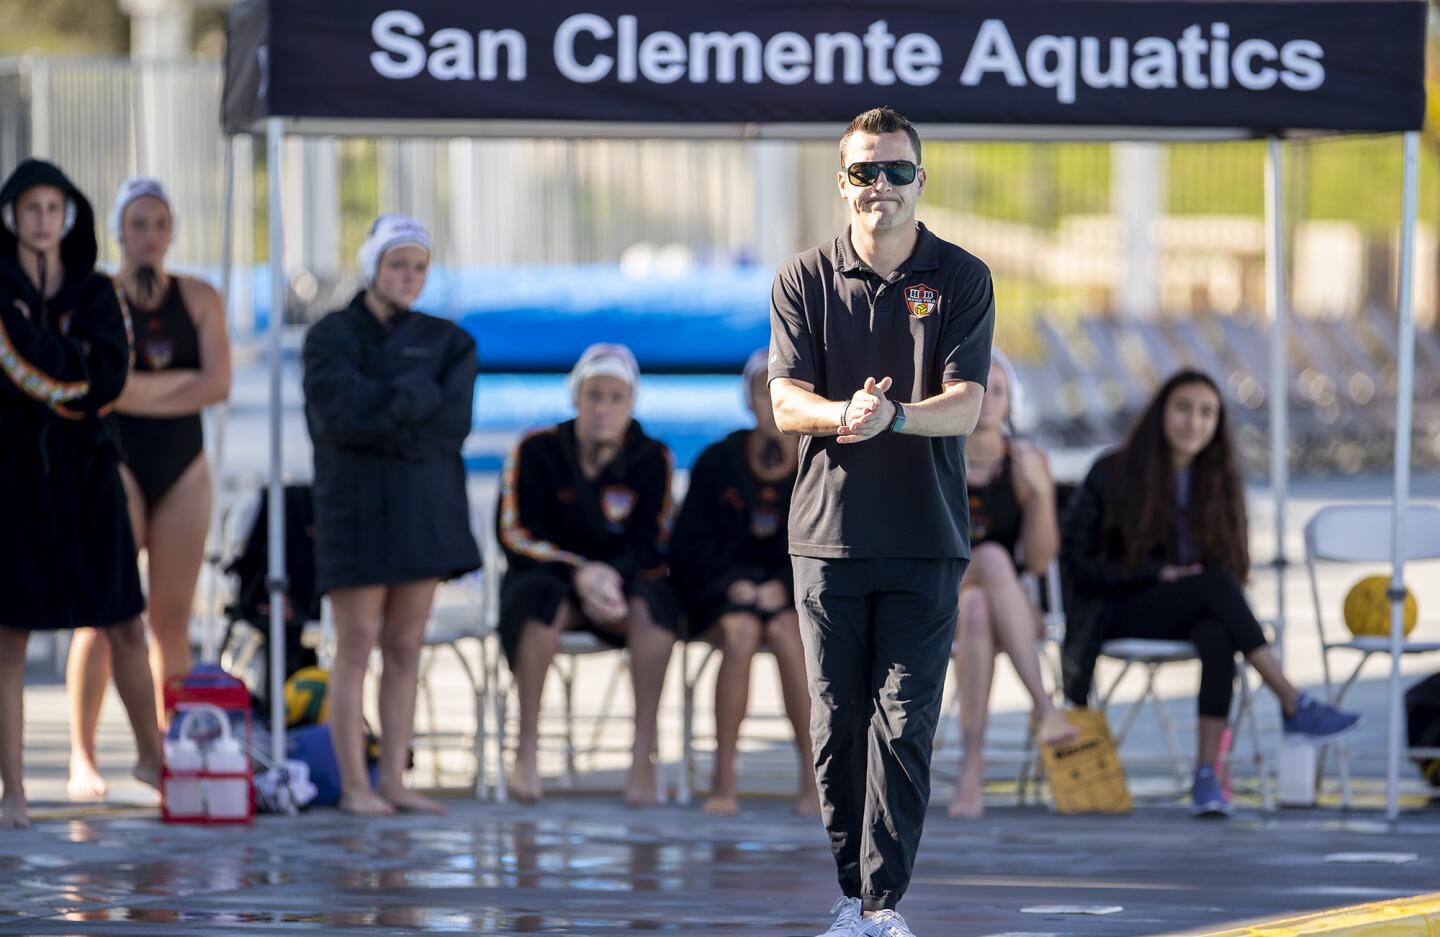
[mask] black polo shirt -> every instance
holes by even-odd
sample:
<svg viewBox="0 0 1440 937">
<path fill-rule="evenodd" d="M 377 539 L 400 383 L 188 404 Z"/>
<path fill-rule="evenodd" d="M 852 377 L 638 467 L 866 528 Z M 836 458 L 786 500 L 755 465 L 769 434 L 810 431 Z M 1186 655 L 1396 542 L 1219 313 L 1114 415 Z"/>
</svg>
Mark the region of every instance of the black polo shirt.
<svg viewBox="0 0 1440 937">
<path fill-rule="evenodd" d="M 847 230 L 833 241 L 792 258 L 781 267 L 772 287 L 770 379 L 789 378 L 813 384 L 819 396 L 845 401 L 870 378 L 893 378 L 889 398 L 907 404 L 940 394 L 946 381 L 970 381 L 984 386 L 988 377 L 994 320 L 994 296 L 990 272 L 982 261 L 917 224 L 918 239 L 911 257 L 885 279 L 857 258 Z M 841 445 L 834 436 L 803 438 L 790 518 L 790 554 L 821 558 L 969 558 L 970 551 L 962 437 L 924 437 L 884 432 L 862 443 Z"/>
</svg>

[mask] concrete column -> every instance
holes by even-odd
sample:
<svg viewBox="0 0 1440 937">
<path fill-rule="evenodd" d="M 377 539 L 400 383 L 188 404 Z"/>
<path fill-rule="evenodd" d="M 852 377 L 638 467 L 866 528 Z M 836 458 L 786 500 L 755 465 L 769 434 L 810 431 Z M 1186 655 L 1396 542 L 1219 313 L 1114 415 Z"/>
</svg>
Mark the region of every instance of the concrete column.
<svg viewBox="0 0 1440 937">
<path fill-rule="evenodd" d="M 121 0 L 121 10 L 131 17 L 131 58 L 170 59 L 187 57 L 190 53 L 193 0 Z"/>
<path fill-rule="evenodd" d="M 753 200 L 751 245 L 757 262 L 765 266 L 777 265 L 800 249 L 799 182 L 798 147 L 793 143 L 770 140 L 757 140 L 752 143 Z"/>
<path fill-rule="evenodd" d="M 1117 143 L 1112 146 L 1112 207 L 1122 225 L 1124 253 L 1115 284 L 1115 306 L 1122 315 L 1138 318 L 1156 318 L 1160 311 L 1160 273 L 1159 224 L 1164 212 L 1165 178 L 1164 152 L 1160 145 L 1151 143 Z"/>
</svg>

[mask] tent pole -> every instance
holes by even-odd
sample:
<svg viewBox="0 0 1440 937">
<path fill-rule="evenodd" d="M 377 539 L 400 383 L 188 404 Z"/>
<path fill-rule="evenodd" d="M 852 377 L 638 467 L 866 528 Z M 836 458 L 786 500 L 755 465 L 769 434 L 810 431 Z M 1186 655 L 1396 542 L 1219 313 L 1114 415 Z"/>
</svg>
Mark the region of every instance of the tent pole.
<svg viewBox="0 0 1440 937">
<path fill-rule="evenodd" d="M 268 683 L 271 706 L 272 760 L 282 765 L 286 754 L 284 698 L 285 610 L 288 585 L 286 574 L 282 444 L 282 338 L 287 295 L 284 269 L 282 207 L 282 156 L 283 124 L 280 118 L 267 118 L 268 252 L 271 292 L 267 323 L 270 358 L 270 468 L 268 494 L 268 582 L 270 597 L 270 618 L 269 641 L 270 675 Z"/>
<path fill-rule="evenodd" d="M 221 400 L 210 409 L 209 446 L 212 458 L 212 493 L 206 552 L 206 577 L 201 639 L 201 659 L 204 664 L 216 664 L 219 656 L 217 601 L 222 548 L 221 523 L 224 489 L 224 439 L 228 402 Z M 221 293 L 227 336 L 230 331 L 230 307 L 232 294 L 234 189 L 235 185 L 234 160 L 234 136 L 226 134 L 223 144 L 224 164 L 222 198 L 221 243 Z"/>
<path fill-rule="evenodd" d="M 1414 247 L 1418 197 L 1418 132 L 1408 131 L 1403 136 L 1403 185 L 1398 297 L 1398 345 L 1392 541 L 1392 572 L 1388 597 L 1391 603 L 1390 632 L 1391 664 L 1388 687 L 1386 817 L 1393 822 L 1399 815 L 1399 774 L 1404 716 L 1401 696 L 1400 669 L 1403 641 L 1405 529 L 1409 495 L 1414 373 Z"/>
<path fill-rule="evenodd" d="M 1267 305 L 1271 314 L 1269 401 L 1271 434 L 1271 492 L 1273 501 L 1275 548 L 1273 564 L 1276 591 L 1275 634 L 1277 656 L 1283 660 L 1286 626 L 1286 513 L 1288 494 L 1288 379 L 1287 355 L 1286 255 L 1283 184 L 1283 152 L 1280 138 L 1272 136 L 1267 141 L 1265 192 L 1267 263 Z"/>
</svg>

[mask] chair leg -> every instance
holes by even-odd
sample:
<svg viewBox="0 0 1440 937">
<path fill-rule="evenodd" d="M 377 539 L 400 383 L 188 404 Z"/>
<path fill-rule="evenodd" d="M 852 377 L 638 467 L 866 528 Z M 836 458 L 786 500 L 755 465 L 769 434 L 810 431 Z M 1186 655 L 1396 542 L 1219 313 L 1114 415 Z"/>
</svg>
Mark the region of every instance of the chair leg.
<svg viewBox="0 0 1440 937">
<path fill-rule="evenodd" d="M 1335 749 L 1341 779 L 1342 797 L 1342 808 L 1348 810 L 1352 808 L 1353 791 L 1349 768 L 1348 746 L 1343 741 L 1330 746 L 1321 746 L 1317 753 L 1316 780 L 1317 794 L 1323 782 L 1325 763 L 1331 748 Z M 1331 705 L 1339 707 L 1357 680 L 1365 664 L 1371 656 L 1371 652 L 1364 652 L 1351 674 L 1336 692 L 1333 688 L 1326 669 L 1326 689 Z"/>
<path fill-rule="evenodd" d="M 1238 730 L 1241 721 L 1246 723 L 1250 735 L 1253 758 L 1257 774 L 1262 802 L 1262 809 L 1269 812 L 1275 808 L 1269 777 L 1268 761 L 1265 756 L 1259 728 L 1255 697 L 1249 681 L 1249 667 L 1242 662 L 1240 672 L 1241 705 L 1235 723 Z"/>
<path fill-rule="evenodd" d="M 576 757 L 576 748 L 574 738 L 574 705 L 573 694 L 576 663 L 572 660 L 568 667 L 556 667 L 561 677 L 563 693 L 564 713 L 564 770 L 562 786 L 568 789 L 574 787 L 576 775 L 575 761 Z"/>
<path fill-rule="evenodd" d="M 1038 741 L 1034 725 L 1028 721 L 1017 778 L 1017 801 L 1019 806 L 1025 806 L 1028 802 L 1028 795 L 1031 778 L 1032 766 L 1036 763 L 1039 754 Z"/>
<path fill-rule="evenodd" d="M 694 742 L 693 728 L 695 684 L 698 680 L 698 673 L 693 678 L 690 666 L 691 642 L 682 642 L 681 666 L 682 670 L 682 761 L 676 795 L 677 803 L 684 805 L 690 803 L 692 798 L 692 790 L 695 783 Z"/>
<path fill-rule="evenodd" d="M 509 681 L 501 681 L 500 658 L 503 654 L 497 643 L 487 655 L 487 680 L 490 690 L 493 707 L 495 729 L 494 796 L 497 803 L 508 802 L 508 777 L 505 764 L 506 738 L 508 733 L 507 712 Z"/>
<path fill-rule="evenodd" d="M 433 649 L 427 649 L 423 652 L 424 660 L 420 668 L 419 686 L 423 696 L 427 722 L 427 739 L 432 761 L 432 783 L 437 789 L 441 786 L 440 763 L 440 747 L 437 732 L 437 720 L 433 689 L 431 685 L 430 672 L 436 657 Z"/>
<path fill-rule="evenodd" d="M 623 678 L 629 671 L 629 654 L 627 650 L 622 654 L 620 663 L 612 672 L 602 699 L 601 705 L 593 724 L 588 747 L 579 753 L 589 755 L 593 761 L 595 753 L 600 750 L 603 733 L 612 716 L 615 695 Z"/>
<path fill-rule="evenodd" d="M 1108 689 L 1101 694 L 1099 702 L 1099 707 L 1102 711 L 1108 709 L 1109 703 L 1131 667 L 1132 663 L 1129 661 L 1125 661 L 1120 671 L 1110 685 Z"/>
<path fill-rule="evenodd" d="M 1150 690 L 1148 685 L 1145 691 L 1137 700 L 1116 733 L 1115 744 L 1117 749 L 1121 746 L 1130 729 L 1136 720 Z M 1108 710 L 1108 706 L 1115 693 L 1132 664 L 1127 661 L 1108 691 L 1102 698 L 1101 710 Z"/>
<path fill-rule="evenodd" d="M 1181 790 L 1185 789 L 1187 782 L 1187 766 L 1179 750 L 1179 740 L 1173 724 L 1166 711 L 1164 703 L 1155 688 L 1155 680 L 1160 665 L 1151 663 L 1148 667 L 1145 694 L 1153 704 L 1162 732 L 1168 753 L 1176 772 L 1177 781 Z"/>
<path fill-rule="evenodd" d="M 474 786 L 477 792 L 478 800 L 483 773 L 485 726 L 485 703 L 483 687 L 485 678 L 483 666 L 477 671 L 473 670 L 458 641 L 446 645 L 452 652 L 471 689 L 473 715 L 475 726 L 471 741 L 471 753 L 475 766 Z"/>
</svg>

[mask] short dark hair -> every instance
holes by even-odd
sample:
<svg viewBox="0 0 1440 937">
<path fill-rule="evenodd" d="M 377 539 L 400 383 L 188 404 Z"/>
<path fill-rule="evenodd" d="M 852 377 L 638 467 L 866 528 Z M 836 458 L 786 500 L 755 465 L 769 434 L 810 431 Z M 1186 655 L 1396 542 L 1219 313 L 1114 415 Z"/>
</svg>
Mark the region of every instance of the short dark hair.
<svg viewBox="0 0 1440 937">
<path fill-rule="evenodd" d="M 845 164 L 845 148 L 850 137 L 855 133 L 884 134 L 904 131 L 907 134 L 915 154 L 916 164 L 920 164 L 921 154 L 921 144 L 919 136 L 911 122 L 889 106 L 882 106 L 865 111 L 858 115 L 850 122 L 840 140 L 839 152 L 842 168 Z"/>
</svg>

